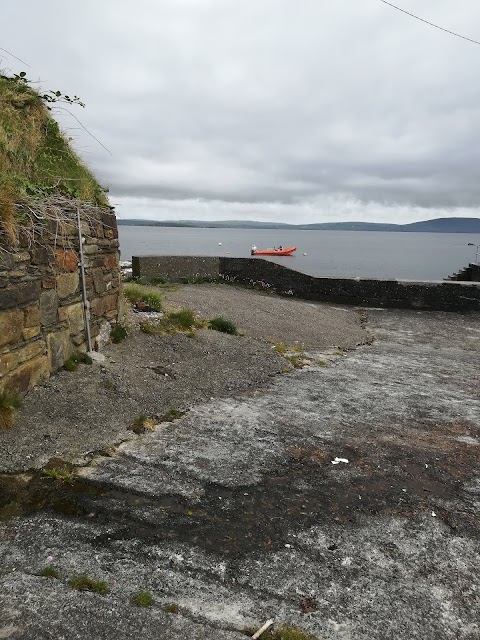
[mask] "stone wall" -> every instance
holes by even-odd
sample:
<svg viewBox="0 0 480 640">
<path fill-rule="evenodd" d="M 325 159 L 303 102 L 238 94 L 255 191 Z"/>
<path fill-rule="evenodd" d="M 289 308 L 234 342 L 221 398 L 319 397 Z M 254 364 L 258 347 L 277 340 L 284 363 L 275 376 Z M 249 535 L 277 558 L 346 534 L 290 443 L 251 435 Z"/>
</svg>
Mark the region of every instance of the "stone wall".
<svg viewBox="0 0 480 640">
<path fill-rule="evenodd" d="M 0 389 L 25 391 L 60 367 L 73 352 L 87 350 L 79 266 L 77 227 L 75 218 L 76 210 L 65 210 L 61 218 L 47 220 L 33 233 L 20 232 L 18 247 L 12 248 L 0 239 Z M 120 282 L 119 269 L 118 237 L 114 212 L 107 209 L 96 209 L 94 214 L 82 215 L 82 232 L 84 239 L 87 296 L 90 306 L 90 320 L 92 343 L 96 344 L 100 332 L 107 322 L 114 322 L 118 320 Z"/>
<path fill-rule="evenodd" d="M 421 282 L 352 278 L 313 277 L 261 258 L 204 258 L 172 256 L 133 257 L 133 276 L 149 279 L 156 277 L 173 282 L 200 279 L 198 266 L 201 260 L 208 260 L 209 269 L 204 271 L 204 277 L 219 278 L 232 282 L 275 292 L 281 295 L 293 296 L 304 299 L 360 306 L 368 306 L 453 311 L 480 311 L 480 284 L 476 282 L 435 281 Z M 178 278 L 170 277 L 171 274 L 182 274 Z"/>
<path fill-rule="evenodd" d="M 135 257 L 132 257 L 132 275 L 135 277 L 140 277 L 150 280 L 153 278 L 162 278 L 168 282 L 177 282 L 208 279 L 215 279 L 219 277 L 219 257 L 185 256 Z"/>
</svg>

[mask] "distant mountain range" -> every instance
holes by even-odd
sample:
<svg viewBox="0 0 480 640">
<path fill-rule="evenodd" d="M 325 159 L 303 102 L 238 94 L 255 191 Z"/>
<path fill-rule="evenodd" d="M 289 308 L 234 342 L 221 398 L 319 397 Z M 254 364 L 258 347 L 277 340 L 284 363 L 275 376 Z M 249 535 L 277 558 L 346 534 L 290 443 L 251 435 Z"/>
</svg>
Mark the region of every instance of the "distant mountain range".
<svg viewBox="0 0 480 640">
<path fill-rule="evenodd" d="M 165 221 L 123 219 L 117 219 L 118 225 L 141 226 L 176 227 L 213 228 L 275 229 L 355 231 L 406 232 L 471 233 L 480 233 L 480 218 L 439 218 L 407 224 L 368 223 L 364 222 L 346 222 L 324 223 L 297 225 L 281 223 L 274 223 L 236 220 L 237 221 L 201 221 L 187 220 Z"/>
</svg>

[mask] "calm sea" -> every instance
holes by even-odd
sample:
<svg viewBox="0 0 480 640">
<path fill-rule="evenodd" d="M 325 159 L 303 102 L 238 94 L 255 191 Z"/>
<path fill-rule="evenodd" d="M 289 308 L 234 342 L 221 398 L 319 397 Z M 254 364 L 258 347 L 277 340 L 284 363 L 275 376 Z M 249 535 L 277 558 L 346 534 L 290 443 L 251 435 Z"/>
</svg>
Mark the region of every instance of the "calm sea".
<svg viewBox="0 0 480 640">
<path fill-rule="evenodd" d="M 259 249 L 282 245 L 286 247 L 295 245 L 297 249 L 295 256 L 282 258 L 267 258 L 313 276 L 331 276 L 441 280 L 474 260 L 476 248 L 467 244 L 480 245 L 480 234 L 373 232 L 229 229 L 180 228 L 137 226 L 119 226 L 121 260 L 130 260 L 133 255 L 184 255 L 250 257 L 250 245 L 255 244 Z"/>
</svg>

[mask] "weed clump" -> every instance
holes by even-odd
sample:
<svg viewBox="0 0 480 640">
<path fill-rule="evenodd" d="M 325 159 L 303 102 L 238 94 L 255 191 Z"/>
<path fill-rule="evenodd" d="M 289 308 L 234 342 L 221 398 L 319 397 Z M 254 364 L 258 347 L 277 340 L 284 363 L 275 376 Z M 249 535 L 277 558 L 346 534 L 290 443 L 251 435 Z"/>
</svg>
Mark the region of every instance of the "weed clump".
<svg viewBox="0 0 480 640">
<path fill-rule="evenodd" d="M 209 321 L 209 327 L 210 329 L 218 331 L 232 335 L 238 335 L 238 330 L 235 324 L 231 321 L 222 317 L 223 316 L 219 316 L 214 318 Z"/>
<path fill-rule="evenodd" d="M 117 344 L 122 342 L 126 338 L 128 334 L 127 330 L 122 324 L 116 323 L 112 328 L 110 333 L 110 337 L 113 343 Z"/>
<path fill-rule="evenodd" d="M 125 297 L 138 309 L 144 311 L 160 311 L 162 308 L 162 296 L 160 292 L 156 291 L 151 287 L 144 285 L 140 285 L 137 283 L 130 283 L 124 287 L 123 292 Z"/>
<path fill-rule="evenodd" d="M 153 597 L 151 593 L 147 591 L 141 591 L 134 594 L 131 599 L 132 604 L 138 607 L 151 607 L 154 601 Z"/>
<path fill-rule="evenodd" d="M 85 575 L 78 575 L 71 578 L 69 582 L 70 587 L 79 591 L 87 591 L 99 594 L 100 595 L 107 595 L 110 591 L 110 590 L 105 581 L 98 581 L 91 578 Z"/>
<path fill-rule="evenodd" d="M 74 477 L 74 473 L 66 468 L 59 469 L 57 468 L 49 468 L 43 470 L 43 475 L 52 479 L 57 480 L 68 483 L 73 483 Z"/>
<path fill-rule="evenodd" d="M 194 312 L 190 309 L 181 309 L 181 310 L 168 313 L 167 316 L 168 320 L 175 326 L 181 329 L 187 330 L 194 326 L 195 326 L 196 320 Z"/>
<path fill-rule="evenodd" d="M 185 333 L 190 337 L 195 337 L 195 329 L 199 328 L 205 325 L 204 321 L 197 318 L 193 310 L 184 308 L 177 311 L 171 311 L 167 313 L 160 319 L 153 321 L 145 321 L 140 324 L 140 330 L 149 335 L 157 335 L 174 334 L 180 332 Z"/>
<path fill-rule="evenodd" d="M 171 408 L 166 411 L 162 418 L 162 421 L 167 421 L 172 422 L 177 419 L 183 416 L 185 412 L 183 412 L 175 408 Z"/>
<path fill-rule="evenodd" d="M 138 435 L 142 434 L 148 431 L 154 431 L 155 423 L 153 419 L 145 415 L 140 415 L 133 421 L 129 428 L 131 430 Z"/>
<path fill-rule="evenodd" d="M 70 356 L 63 364 L 63 368 L 68 371 L 73 371 L 77 370 L 80 363 L 91 365 L 93 361 L 91 357 L 86 353 L 78 353 Z"/>
<path fill-rule="evenodd" d="M 16 411 L 21 405 L 21 398 L 18 393 L 4 390 L 0 392 L 0 430 L 9 428 L 14 425 L 15 419 Z"/>
<path fill-rule="evenodd" d="M 48 577 L 58 579 L 59 577 L 59 573 L 55 568 L 50 565 L 41 570 L 39 573 L 39 576 L 46 577 Z"/>
<path fill-rule="evenodd" d="M 169 603 L 171 604 L 166 604 L 163 608 L 163 609 L 166 613 L 177 614 L 179 613 L 179 608 L 177 604 L 175 603 Z"/>
</svg>

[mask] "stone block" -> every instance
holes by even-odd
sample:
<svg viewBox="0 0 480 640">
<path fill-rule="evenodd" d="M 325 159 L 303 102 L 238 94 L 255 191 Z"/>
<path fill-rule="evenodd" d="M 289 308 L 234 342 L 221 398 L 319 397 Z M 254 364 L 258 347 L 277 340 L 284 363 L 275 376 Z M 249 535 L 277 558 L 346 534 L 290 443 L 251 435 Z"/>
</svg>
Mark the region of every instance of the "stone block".
<svg viewBox="0 0 480 640">
<path fill-rule="evenodd" d="M 24 392 L 36 385 L 41 380 L 48 377 L 50 372 L 49 363 L 47 356 L 41 355 L 24 363 L 17 368 L 6 377 L 4 383 L 4 388 L 13 391 Z"/>
<path fill-rule="evenodd" d="M 96 298 L 91 302 L 90 306 L 92 314 L 99 317 L 103 316 L 108 312 L 114 311 L 116 314 L 118 303 L 118 293 L 114 293 L 101 297 Z"/>
<path fill-rule="evenodd" d="M 76 346 L 78 351 L 85 351 L 87 350 L 87 346 L 85 341 L 85 337 L 83 333 L 77 335 L 72 337 L 72 341 L 75 346 Z"/>
<path fill-rule="evenodd" d="M 44 290 L 40 296 L 40 304 L 41 326 L 48 326 L 56 323 L 58 315 L 58 298 L 56 292 L 53 290 Z"/>
<path fill-rule="evenodd" d="M 32 327 L 24 328 L 22 334 L 23 339 L 27 341 L 39 335 L 41 331 L 41 327 L 39 326 L 35 326 L 37 327 Z"/>
<path fill-rule="evenodd" d="M 42 265 L 50 263 L 53 259 L 53 251 L 48 247 L 38 245 L 34 248 L 32 252 L 32 263 L 36 265 Z"/>
<path fill-rule="evenodd" d="M 0 355 L 0 378 L 4 376 L 10 371 L 16 368 L 21 364 L 38 356 L 39 355 L 46 355 L 46 343 L 42 338 L 31 342 L 28 344 L 24 344 L 20 348 L 14 349 Z"/>
<path fill-rule="evenodd" d="M 115 252 L 115 253 L 105 256 L 104 260 L 105 268 L 109 270 L 114 271 L 118 270 L 119 266 L 119 258 L 118 253 Z"/>
<path fill-rule="evenodd" d="M 0 270 L 4 270 L 8 271 L 14 269 L 15 267 L 15 261 L 14 256 L 10 253 L 5 252 L 7 251 L 1 251 L 0 249 Z"/>
<path fill-rule="evenodd" d="M 96 294 L 101 294 L 105 292 L 106 289 L 104 277 L 102 269 L 96 269 L 92 271 L 92 276 Z"/>
<path fill-rule="evenodd" d="M 10 307 L 15 306 L 17 302 L 17 291 L 16 287 L 9 286 L 11 287 L 3 288 L 0 292 L 0 309 L 6 309 Z"/>
<path fill-rule="evenodd" d="M 20 252 L 16 252 L 14 256 L 15 257 L 15 261 L 16 263 L 29 262 L 31 258 L 30 253 L 27 251 L 24 251 Z"/>
<path fill-rule="evenodd" d="M 48 334 L 47 338 L 48 356 L 50 371 L 56 371 L 62 367 L 64 362 L 72 353 L 73 349 L 69 339 L 69 330 L 64 330 Z"/>
<path fill-rule="evenodd" d="M 84 247 L 84 255 L 90 255 L 98 253 L 99 250 L 98 245 L 94 244 L 86 244 Z"/>
<path fill-rule="evenodd" d="M 75 251 L 71 250 L 58 249 L 55 251 L 55 255 L 57 266 L 61 269 L 68 272 L 74 272 L 78 271 L 78 255 Z"/>
<path fill-rule="evenodd" d="M 0 346 L 17 343 L 21 338 L 22 334 L 24 317 L 23 316 L 23 312 L 18 310 L 12 310 L 10 311 L 4 311 L 0 312 Z"/>
<path fill-rule="evenodd" d="M 32 302 L 37 302 L 40 290 L 40 280 L 38 279 L 28 281 L 24 282 L 17 287 L 17 304 L 22 305 L 22 306 Z"/>
<path fill-rule="evenodd" d="M 56 284 L 57 294 L 60 299 L 68 297 L 76 292 L 79 286 L 79 272 L 74 272 L 72 273 L 66 273 L 58 274 L 56 280 Z"/>
<path fill-rule="evenodd" d="M 27 308 L 23 310 L 24 316 L 24 327 L 33 327 L 39 325 L 41 321 L 40 316 L 40 310 L 38 304 Z"/>
<path fill-rule="evenodd" d="M 72 335 L 84 330 L 84 324 L 83 303 L 79 302 L 66 306 L 60 307 L 58 311 L 59 320 L 67 322 L 68 326 L 69 332 Z"/>
<path fill-rule="evenodd" d="M 16 355 L 14 351 L 10 351 L 6 353 L 0 354 L 0 379 L 2 378 L 18 364 Z"/>
</svg>

